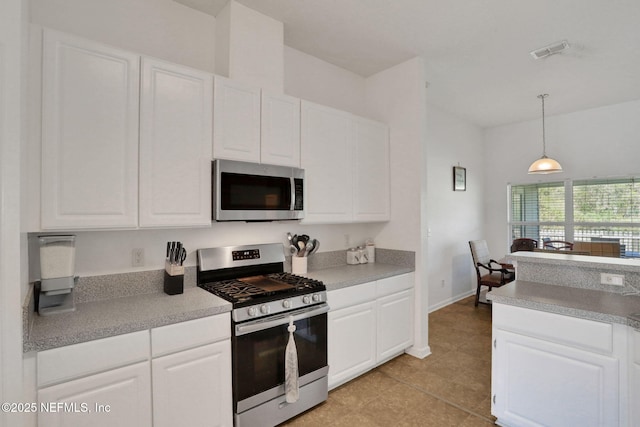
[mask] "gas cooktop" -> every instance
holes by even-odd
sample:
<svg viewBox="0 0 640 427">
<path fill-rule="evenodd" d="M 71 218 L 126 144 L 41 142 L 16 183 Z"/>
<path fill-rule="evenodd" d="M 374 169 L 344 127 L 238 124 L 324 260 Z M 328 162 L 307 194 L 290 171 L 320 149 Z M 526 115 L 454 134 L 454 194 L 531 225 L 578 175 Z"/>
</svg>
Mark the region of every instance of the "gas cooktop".
<svg viewBox="0 0 640 427">
<path fill-rule="evenodd" d="M 327 290 L 325 285 L 320 281 L 284 272 L 276 273 L 199 284 L 200 287 L 228 301 L 233 303 L 234 307 L 240 307 L 267 302 L 294 296 Z"/>
</svg>

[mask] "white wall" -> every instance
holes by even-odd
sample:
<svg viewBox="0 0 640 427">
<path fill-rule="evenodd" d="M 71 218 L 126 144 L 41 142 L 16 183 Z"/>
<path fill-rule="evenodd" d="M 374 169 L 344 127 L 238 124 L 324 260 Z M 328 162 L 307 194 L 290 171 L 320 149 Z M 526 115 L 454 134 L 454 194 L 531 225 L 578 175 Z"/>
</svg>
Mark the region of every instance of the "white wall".
<svg viewBox="0 0 640 427">
<path fill-rule="evenodd" d="M 289 95 L 304 99 L 367 117 L 368 111 L 365 105 L 365 79 L 360 76 L 285 45 L 284 58 L 285 93 Z"/>
<path fill-rule="evenodd" d="M 231 0 L 216 17 L 216 73 L 234 80 L 265 89 L 274 93 L 283 93 L 283 38 L 283 23 L 247 7 L 235 1 Z"/>
<path fill-rule="evenodd" d="M 483 233 L 484 157 L 482 129 L 428 104 L 427 109 L 427 167 L 428 173 L 427 188 L 428 254 L 429 312 L 439 308 L 470 294 L 476 284 L 475 271 L 472 264 L 468 241 L 485 238 Z M 466 168 L 467 178 L 467 191 L 452 191 L 452 168 L 459 165 Z"/>
<path fill-rule="evenodd" d="M 507 183 L 518 184 L 604 177 L 640 175 L 640 100 L 556 116 L 546 116 L 547 154 L 560 162 L 564 169 L 563 173 L 547 175 L 528 175 L 527 170 L 531 162 L 540 157 L 542 149 L 541 130 L 541 119 L 486 129 L 484 137 L 486 158 L 485 165 L 485 234 L 492 254 L 498 258 L 509 251 L 510 241 L 507 224 Z"/>
<path fill-rule="evenodd" d="M 214 70 L 213 55 L 215 18 L 168 0 L 114 0 L 107 2 L 99 0 L 31 0 L 32 23 L 72 33 L 125 49 L 210 71 Z M 195 265 L 195 250 L 204 247 L 284 241 L 286 232 L 310 234 L 322 242 L 320 251 L 338 250 L 362 243 L 368 238 L 376 238 L 382 224 L 334 225 L 301 225 L 297 222 L 279 223 L 214 223 L 211 228 L 187 229 L 76 232 L 76 273 L 82 276 L 130 271 L 160 269 L 164 263 L 166 241 L 181 240 L 190 252 L 186 264 Z M 364 78 L 300 52 L 285 47 L 285 92 L 293 96 L 360 114 L 365 112 Z M 29 148 L 31 179 L 37 188 L 39 180 L 39 87 L 36 76 L 31 83 L 32 124 Z M 37 246 L 32 234 L 30 249 L 30 280 L 38 279 Z M 145 252 L 145 267 L 131 268 L 131 251 L 135 248 L 143 248 Z M 31 191 L 30 212 L 39 212 L 37 191 Z M 24 296 L 28 288 L 24 285 L 22 291 Z M 173 39 L 176 32 L 180 33 L 177 39 Z M 33 220 L 30 230 L 34 230 Z"/>
<path fill-rule="evenodd" d="M 70 33 L 132 51 L 211 72 L 214 71 L 214 53 L 215 21 L 214 17 L 170 0 L 31 0 L 31 22 Z"/>
<path fill-rule="evenodd" d="M 25 3 L 20 0 L 9 0 L 0 2 L 0 379 L 0 402 L 23 402 L 22 371 L 22 321 L 20 308 L 22 301 L 20 292 L 21 274 L 20 248 L 21 244 L 20 224 L 21 188 L 21 148 L 23 121 L 23 29 L 26 12 Z M 3 412 L 0 415 L 0 425 L 10 427 L 23 425 L 23 415 Z"/>
<path fill-rule="evenodd" d="M 368 78 L 366 82 L 366 105 L 372 118 L 388 123 L 390 127 L 391 221 L 384 225 L 377 239 L 377 244 L 389 248 L 416 251 L 415 326 L 414 347 L 408 352 L 418 357 L 423 357 L 429 354 L 427 309 L 428 305 L 427 254 L 424 238 L 426 221 L 426 123 L 428 119 L 426 109 L 426 98 L 424 62 L 422 58 L 414 58 Z"/>
</svg>

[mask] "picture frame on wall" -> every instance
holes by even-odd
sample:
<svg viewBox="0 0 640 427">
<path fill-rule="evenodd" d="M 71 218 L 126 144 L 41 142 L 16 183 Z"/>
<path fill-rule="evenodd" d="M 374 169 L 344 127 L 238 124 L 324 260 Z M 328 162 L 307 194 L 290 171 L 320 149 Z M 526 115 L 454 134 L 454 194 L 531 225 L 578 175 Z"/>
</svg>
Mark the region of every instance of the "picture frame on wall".
<svg viewBox="0 0 640 427">
<path fill-rule="evenodd" d="M 458 166 L 453 166 L 453 191 L 466 191 L 466 168 Z"/>
</svg>

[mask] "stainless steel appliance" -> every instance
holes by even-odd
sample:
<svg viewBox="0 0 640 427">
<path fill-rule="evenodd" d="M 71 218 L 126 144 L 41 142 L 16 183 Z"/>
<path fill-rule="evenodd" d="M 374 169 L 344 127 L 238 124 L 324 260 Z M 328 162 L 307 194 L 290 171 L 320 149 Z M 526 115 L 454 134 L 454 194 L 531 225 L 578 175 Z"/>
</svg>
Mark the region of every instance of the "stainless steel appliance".
<svg viewBox="0 0 640 427">
<path fill-rule="evenodd" d="M 212 173 L 212 187 L 213 219 L 219 221 L 258 221 L 291 220 L 304 218 L 304 170 L 298 168 L 260 164 L 218 159 L 213 162 Z"/>
<path fill-rule="evenodd" d="M 201 249 L 197 251 L 198 262 L 197 279 L 198 286 L 232 303 L 232 364 L 234 423 L 236 427 L 255 426 L 274 426 L 326 400 L 328 395 L 327 334 L 327 314 L 329 307 L 326 302 L 326 289 L 323 282 L 284 272 L 284 246 L 280 244 L 259 244 L 255 245 Z M 291 383 L 286 381 L 285 355 L 289 337 L 290 325 L 295 325 L 294 337 L 298 364 L 298 401 L 287 402 L 286 392 L 290 391 Z"/>
</svg>

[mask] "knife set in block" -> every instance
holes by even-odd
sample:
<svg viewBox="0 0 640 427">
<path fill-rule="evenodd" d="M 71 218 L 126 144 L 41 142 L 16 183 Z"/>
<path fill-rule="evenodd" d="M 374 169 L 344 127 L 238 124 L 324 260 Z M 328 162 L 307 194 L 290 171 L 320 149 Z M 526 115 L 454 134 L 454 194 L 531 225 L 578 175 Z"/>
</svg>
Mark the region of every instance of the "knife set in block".
<svg viewBox="0 0 640 427">
<path fill-rule="evenodd" d="M 165 262 L 164 285 L 164 292 L 169 295 L 183 294 L 184 289 L 184 265 L 179 265 L 173 264 L 168 261 Z"/>
<path fill-rule="evenodd" d="M 181 242 L 177 242 L 167 242 L 165 269 L 164 280 L 164 292 L 170 295 L 182 294 L 184 291 L 184 268 L 183 264 L 187 256 L 186 250 Z"/>
</svg>

